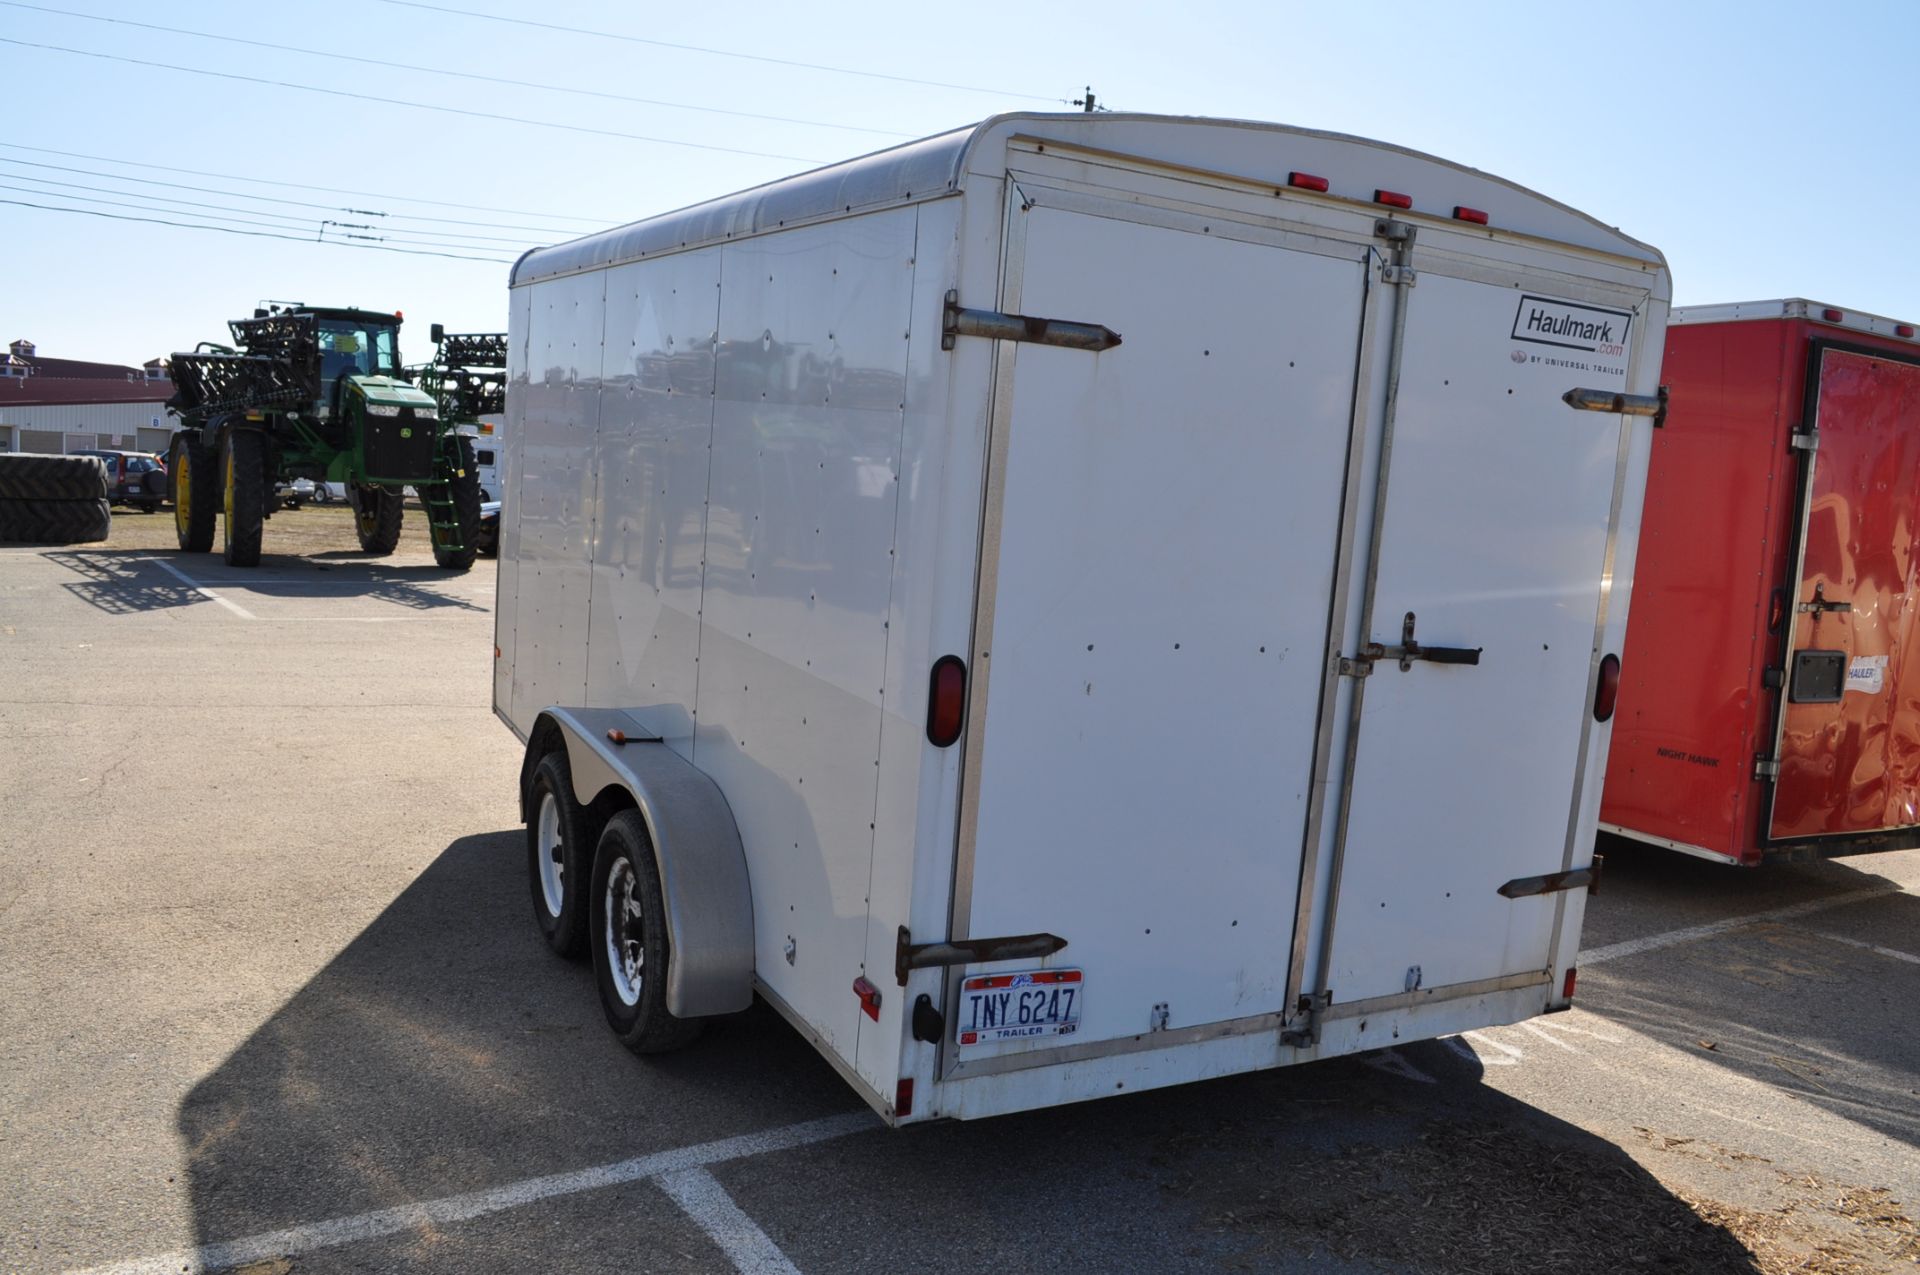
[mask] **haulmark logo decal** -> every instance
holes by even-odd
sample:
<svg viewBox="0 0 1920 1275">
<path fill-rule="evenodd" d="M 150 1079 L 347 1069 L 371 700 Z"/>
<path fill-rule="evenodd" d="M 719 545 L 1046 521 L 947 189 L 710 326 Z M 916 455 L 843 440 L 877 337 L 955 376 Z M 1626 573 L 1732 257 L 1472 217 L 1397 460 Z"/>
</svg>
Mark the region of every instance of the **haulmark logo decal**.
<svg viewBox="0 0 1920 1275">
<path fill-rule="evenodd" d="M 1633 317 L 1630 312 L 1556 300 L 1524 294 L 1520 299 L 1511 331 L 1511 339 L 1604 357 L 1624 358 L 1629 326 Z"/>
</svg>

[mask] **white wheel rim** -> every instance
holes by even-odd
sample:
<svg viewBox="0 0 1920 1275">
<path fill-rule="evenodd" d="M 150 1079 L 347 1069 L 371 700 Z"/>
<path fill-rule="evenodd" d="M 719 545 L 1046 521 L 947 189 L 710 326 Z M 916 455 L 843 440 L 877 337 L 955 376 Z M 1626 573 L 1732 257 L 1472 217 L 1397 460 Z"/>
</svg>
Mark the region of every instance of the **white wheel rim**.
<svg viewBox="0 0 1920 1275">
<path fill-rule="evenodd" d="M 565 869 L 558 802 L 551 792 L 542 795 L 537 826 L 539 879 L 545 906 L 552 917 L 559 918 L 564 904 L 565 890 Z"/>
<path fill-rule="evenodd" d="M 638 1005 L 644 981 L 644 934 L 638 901 L 635 897 L 636 877 L 630 861 L 623 856 L 614 862 L 608 877 L 605 899 L 605 946 L 614 989 L 621 1002 L 629 1007 Z"/>
</svg>

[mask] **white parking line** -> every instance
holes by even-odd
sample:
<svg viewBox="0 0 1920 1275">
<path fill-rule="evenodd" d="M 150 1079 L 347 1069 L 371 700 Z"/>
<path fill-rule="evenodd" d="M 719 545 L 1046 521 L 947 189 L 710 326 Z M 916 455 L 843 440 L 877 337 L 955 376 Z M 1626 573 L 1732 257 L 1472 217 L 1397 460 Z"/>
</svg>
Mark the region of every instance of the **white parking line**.
<svg viewBox="0 0 1920 1275">
<path fill-rule="evenodd" d="M 475 1192 L 332 1219 L 189 1249 L 87 1268 L 81 1275 L 194 1275 L 277 1258 L 291 1258 L 318 1249 L 372 1239 L 430 1225 L 464 1221 L 548 1199 L 646 1179 L 660 1179 L 736 1159 L 809 1145 L 878 1127 L 872 1114 L 861 1111 L 648 1155 L 593 1168 L 539 1177 Z M 707 1219 L 683 1204 L 712 1235 Z M 739 1218 L 758 1234 L 758 1228 L 741 1213 Z M 791 1270 L 790 1266 L 741 1269 Z M 672 1195 L 675 1189 L 663 1181 L 662 1186 Z"/>
<path fill-rule="evenodd" d="M 1898 882 L 1890 882 L 1828 897 L 1806 901 L 1766 912 L 1726 919 L 1613 944 L 1579 953 L 1578 963 L 1583 968 L 1649 951 L 1716 936 L 1747 927 L 1792 919 L 1904 891 L 1908 888 Z"/>
<path fill-rule="evenodd" d="M 150 557 L 145 560 L 156 564 L 196 592 L 220 605 L 244 619 L 251 620 L 258 619 L 252 613 L 189 577 L 164 558 Z"/>
<path fill-rule="evenodd" d="M 800 1275 L 797 1269 L 765 1233 L 734 1201 L 715 1177 L 706 1168 L 695 1168 L 664 1174 L 656 1179 L 658 1185 L 703 1228 L 743 1275 Z"/>
<path fill-rule="evenodd" d="M 1847 945 L 1910 964 L 1920 965 L 1920 955 L 1902 951 L 1845 936 L 1810 930 L 1808 932 L 1821 939 Z"/>
</svg>

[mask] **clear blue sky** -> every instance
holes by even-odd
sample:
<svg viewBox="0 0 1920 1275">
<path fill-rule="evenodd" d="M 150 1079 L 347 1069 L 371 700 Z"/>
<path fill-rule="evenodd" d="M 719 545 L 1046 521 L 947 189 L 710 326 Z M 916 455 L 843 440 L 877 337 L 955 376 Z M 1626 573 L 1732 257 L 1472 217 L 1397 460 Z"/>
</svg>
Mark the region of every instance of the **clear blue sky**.
<svg viewBox="0 0 1920 1275">
<path fill-rule="evenodd" d="M 32 338 L 43 354 L 134 362 L 224 335 L 224 322 L 267 297 L 405 310 L 407 356 L 423 357 L 427 321 L 471 331 L 505 327 L 507 264 L 356 250 L 311 242 L 323 219 L 377 225 L 389 241 L 487 235 L 450 250 L 510 258 L 525 246 L 640 217 L 1007 110 L 1065 106 L 1086 84 L 1116 109 L 1263 119 L 1372 136 L 1480 167 L 1580 208 L 1666 252 L 1681 304 L 1799 295 L 1920 320 L 1920 274 L 1910 230 L 1920 198 L 1912 108 L 1920 58 L 1920 4 L 1650 3 L 1345 6 L 1278 3 L 1086 3 L 629 5 L 578 0 L 433 0 L 444 7 L 991 90 L 930 87 L 514 25 L 381 0 L 178 0 L 170 4 L 43 0 L 39 9 L 0 4 L 0 39 L 783 157 L 771 158 L 462 116 L 0 43 L 0 187 L 0 198 L 139 216 L 260 218 L 299 242 L 178 229 L 0 204 L 0 339 Z M 683 104 L 663 106 L 480 82 L 132 27 L 129 22 Z M 370 192 L 350 196 L 234 180 L 235 176 Z M 792 117 L 812 124 L 740 118 L 685 106 Z M 236 191 L 320 205 L 258 202 Z"/>
</svg>

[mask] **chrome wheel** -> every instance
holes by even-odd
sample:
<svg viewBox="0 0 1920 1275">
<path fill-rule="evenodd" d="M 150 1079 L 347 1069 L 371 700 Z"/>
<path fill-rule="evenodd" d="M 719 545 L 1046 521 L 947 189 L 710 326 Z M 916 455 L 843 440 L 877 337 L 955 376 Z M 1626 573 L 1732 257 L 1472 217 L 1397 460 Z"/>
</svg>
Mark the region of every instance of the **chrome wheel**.
<svg viewBox="0 0 1920 1275">
<path fill-rule="evenodd" d="M 614 989 L 620 1000 L 629 1007 L 639 1005 L 644 979 L 644 930 L 640 901 L 636 896 L 637 878 L 631 861 L 623 855 L 612 864 L 605 891 L 605 940 L 608 965 Z"/>
<path fill-rule="evenodd" d="M 565 897 L 565 863 L 559 803 L 552 791 L 542 795 L 537 824 L 539 880 L 545 905 L 549 914 L 557 919 L 561 914 Z"/>
</svg>

